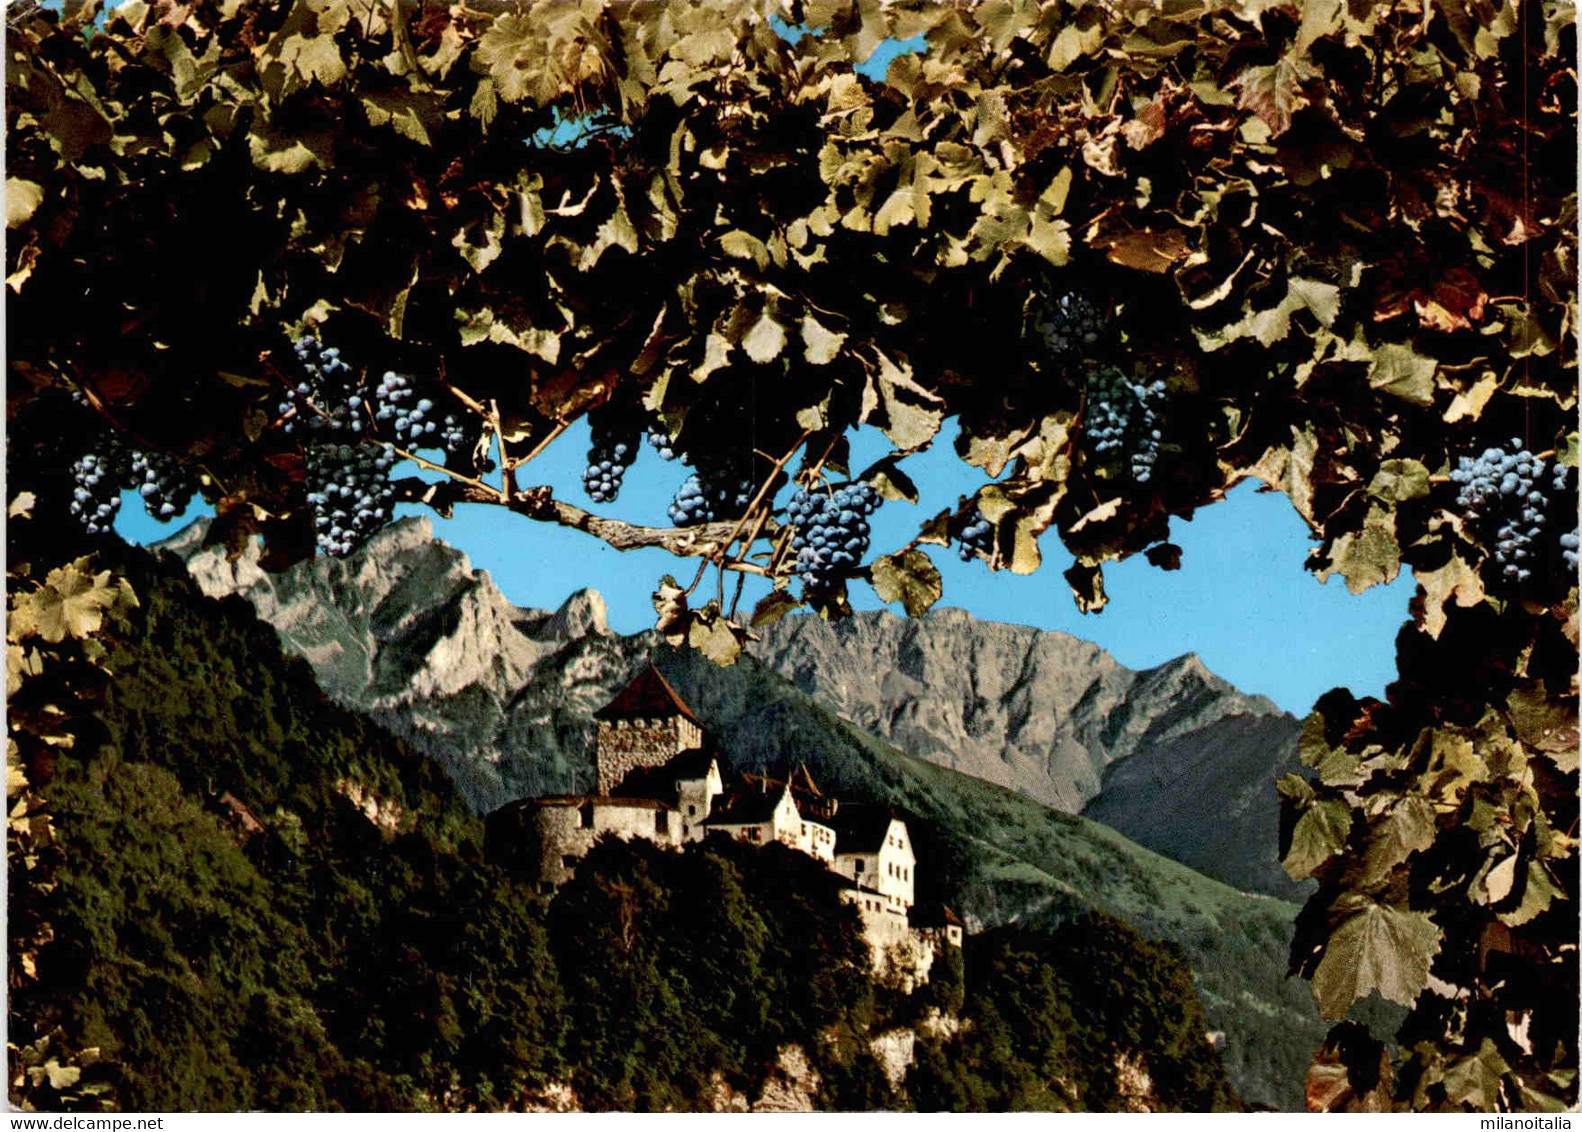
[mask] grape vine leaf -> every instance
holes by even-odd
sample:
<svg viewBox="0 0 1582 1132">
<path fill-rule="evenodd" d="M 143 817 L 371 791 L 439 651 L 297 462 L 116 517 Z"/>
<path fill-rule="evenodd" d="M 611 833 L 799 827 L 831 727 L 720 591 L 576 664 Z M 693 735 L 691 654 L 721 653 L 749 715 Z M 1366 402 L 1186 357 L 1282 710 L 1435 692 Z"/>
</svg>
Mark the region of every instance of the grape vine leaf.
<svg viewBox="0 0 1582 1132">
<path fill-rule="evenodd" d="M 1088 564 L 1079 561 L 1066 571 L 1064 575 L 1073 592 L 1079 611 L 1083 613 L 1100 612 L 1107 603 L 1102 568 L 1095 564 Z"/>
<path fill-rule="evenodd" d="M 43 187 L 36 182 L 20 178 L 7 178 L 5 186 L 6 214 L 7 228 L 15 228 L 27 222 L 32 216 L 43 199 Z"/>
<path fill-rule="evenodd" d="M 1312 978 L 1312 991 L 1323 1018 L 1342 1019 L 1353 1002 L 1375 990 L 1387 999 L 1410 1007 L 1426 985 L 1430 964 L 1439 951 L 1443 932 L 1426 914 L 1379 903 L 1362 894 L 1346 892 L 1332 905 L 1331 917 L 1340 916 Z"/>
<path fill-rule="evenodd" d="M 58 643 L 68 637 L 81 639 L 99 631 L 106 616 L 136 607 L 138 603 L 126 578 L 113 580 L 109 570 L 94 574 L 88 571 L 89 557 L 84 557 L 51 571 L 40 588 L 16 599 L 9 618 L 8 637 L 19 642 L 35 635 L 50 643 Z"/>
<path fill-rule="evenodd" d="M 741 341 L 742 347 L 752 360 L 761 364 L 769 362 L 780 354 L 786 342 L 786 334 L 784 329 L 766 308 Z"/>
<path fill-rule="evenodd" d="M 1238 106 L 1251 110 L 1268 125 L 1271 137 L 1278 136 L 1289 129 L 1293 112 L 1300 105 L 1301 95 L 1299 81 L 1303 76 L 1300 64 L 1288 55 L 1271 65 L 1249 67 L 1230 85 L 1239 89 Z"/>
<path fill-rule="evenodd" d="M 1328 799 L 1309 805 L 1298 819 L 1292 832 L 1291 844 L 1283 863 L 1288 874 L 1295 880 L 1306 879 L 1328 860 L 1344 851 L 1351 824 L 1351 810 L 1340 800 Z"/>
<path fill-rule="evenodd" d="M 1509 926 L 1521 926 L 1548 909 L 1554 900 L 1566 898 L 1562 889 L 1556 885 L 1549 872 L 1541 862 L 1532 861 L 1527 863 L 1525 881 L 1521 901 L 1515 909 L 1497 914 L 1500 920 Z"/>
<path fill-rule="evenodd" d="M 1531 681 L 1518 685 L 1512 692 L 1507 701 L 1509 717 L 1518 737 L 1529 747 L 1554 757 L 1563 770 L 1576 768 L 1579 739 L 1578 718 L 1575 699 L 1551 700 L 1540 682 Z"/>
<path fill-rule="evenodd" d="M 801 607 L 801 603 L 783 589 L 776 589 L 757 602 L 750 620 L 750 625 L 755 628 L 775 621 L 796 609 Z"/>
<path fill-rule="evenodd" d="M 722 615 L 716 603 L 712 603 L 693 614 L 687 637 L 687 644 L 721 667 L 733 665 L 740 658 L 745 632 Z"/>
<path fill-rule="evenodd" d="M 1347 532 L 1340 535 L 1329 550 L 1330 564 L 1318 570 L 1315 575 L 1322 582 L 1337 572 L 1344 576 L 1349 592 L 1359 594 L 1375 585 L 1392 581 L 1399 574 L 1401 549 L 1391 529 L 1393 523 L 1385 513 L 1370 514 L 1368 521 L 1358 533 Z"/>
<path fill-rule="evenodd" d="M 1173 571 L 1181 569 L 1182 551 L 1181 546 L 1168 542 L 1162 542 L 1146 549 L 1145 554 L 1146 560 L 1152 565 L 1166 571 Z"/>
<path fill-rule="evenodd" d="M 1407 795 L 1394 804 L 1386 814 L 1372 823 L 1364 856 L 1362 883 L 1367 886 L 1378 883 L 1412 854 L 1426 849 L 1433 845 L 1436 835 L 1435 811 L 1429 800 L 1417 795 Z"/>
<path fill-rule="evenodd" d="M 677 583 L 672 575 L 666 574 L 661 580 L 652 597 L 657 616 L 655 629 L 662 634 L 671 645 L 679 647 L 686 639 L 691 616 L 685 591 Z"/>
<path fill-rule="evenodd" d="M 1478 1112 L 1493 1112 L 1501 1109 L 1500 1092 L 1502 1078 L 1511 1070 L 1490 1039 L 1484 1038 L 1477 1052 L 1455 1060 L 1444 1071 L 1443 1081 L 1448 1100 Z"/>
<path fill-rule="evenodd" d="M 1396 343 L 1385 343 L 1375 348 L 1368 376 L 1370 386 L 1420 406 L 1431 406 L 1433 399 L 1434 377 L 1438 363 L 1432 358 L 1418 354 L 1408 346 Z"/>
<path fill-rule="evenodd" d="M 1410 459 L 1393 459 L 1383 461 L 1368 488 L 1368 494 L 1387 503 L 1399 503 L 1425 497 L 1429 494 L 1429 471 L 1421 461 Z"/>
<path fill-rule="evenodd" d="M 942 595 L 942 585 L 940 573 L 926 554 L 920 550 L 910 549 L 901 554 L 881 556 L 871 566 L 872 582 L 880 598 L 887 602 L 901 601 L 910 617 L 919 617 L 934 605 Z"/>
<path fill-rule="evenodd" d="M 846 336 L 828 330 L 809 314 L 801 321 L 801 332 L 804 345 L 804 359 L 812 365 L 825 365 L 832 361 L 838 354 Z"/>
<path fill-rule="evenodd" d="M 1446 605 L 1452 602 L 1463 608 L 1472 608 L 1484 600 L 1484 592 L 1480 575 L 1458 554 L 1453 554 L 1443 565 L 1434 570 L 1414 569 L 1414 577 L 1420 588 L 1412 600 L 1412 610 L 1422 630 L 1437 640 L 1447 621 Z"/>
</svg>

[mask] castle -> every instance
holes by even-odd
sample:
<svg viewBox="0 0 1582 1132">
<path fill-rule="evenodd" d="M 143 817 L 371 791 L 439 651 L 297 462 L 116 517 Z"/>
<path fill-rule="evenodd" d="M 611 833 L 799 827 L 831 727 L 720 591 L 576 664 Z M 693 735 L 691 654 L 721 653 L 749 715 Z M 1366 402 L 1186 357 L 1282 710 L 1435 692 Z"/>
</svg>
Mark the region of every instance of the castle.
<svg viewBox="0 0 1582 1132">
<path fill-rule="evenodd" d="M 916 858 L 906 821 L 887 807 L 844 803 L 821 792 L 805 766 L 799 764 L 785 780 L 729 772 L 693 711 L 650 664 L 597 713 L 596 793 L 526 798 L 491 815 L 491 842 L 512 841 L 502 856 L 514 858 L 520 868 L 537 878 L 541 891 L 551 892 L 569 877 L 599 836 L 640 837 L 674 849 L 713 835 L 759 844 L 779 842 L 819 860 L 841 879 L 841 897 L 857 907 L 875 971 L 894 970 L 907 985 L 924 980 L 940 946 L 962 946 L 962 925 L 943 904 L 921 909 L 914 902 Z"/>
</svg>

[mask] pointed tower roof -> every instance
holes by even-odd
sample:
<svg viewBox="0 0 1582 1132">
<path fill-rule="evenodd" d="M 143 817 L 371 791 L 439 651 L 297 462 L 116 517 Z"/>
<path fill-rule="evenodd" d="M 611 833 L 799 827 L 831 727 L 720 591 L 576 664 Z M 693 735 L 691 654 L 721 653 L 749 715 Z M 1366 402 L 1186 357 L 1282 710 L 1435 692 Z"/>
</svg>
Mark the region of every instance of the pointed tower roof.
<svg viewBox="0 0 1582 1132">
<path fill-rule="evenodd" d="M 701 726 L 701 721 L 650 662 L 609 703 L 594 713 L 595 719 L 638 718 L 661 718 L 678 714 Z"/>
<path fill-rule="evenodd" d="M 817 797 L 822 795 L 805 763 L 799 762 L 788 779 L 788 785 L 795 791 L 802 791 Z"/>
</svg>

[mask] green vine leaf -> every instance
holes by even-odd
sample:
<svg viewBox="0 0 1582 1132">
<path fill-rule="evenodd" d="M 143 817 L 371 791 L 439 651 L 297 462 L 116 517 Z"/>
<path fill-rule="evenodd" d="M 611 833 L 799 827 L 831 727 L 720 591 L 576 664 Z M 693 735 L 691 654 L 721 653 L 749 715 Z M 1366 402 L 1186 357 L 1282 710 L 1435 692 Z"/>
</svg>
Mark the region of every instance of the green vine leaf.
<svg viewBox="0 0 1582 1132">
<path fill-rule="evenodd" d="M 1444 1071 L 1443 1082 L 1448 1100 L 1453 1104 L 1478 1112 L 1495 1112 L 1505 1107 L 1501 1102 L 1501 1082 L 1511 1068 L 1490 1040 L 1485 1037 L 1476 1052 L 1452 1061 Z"/>
<path fill-rule="evenodd" d="M 1290 849 L 1283 862 L 1287 872 L 1295 881 L 1308 878 L 1328 861 L 1344 852 L 1352 818 L 1349 807 L 1336 799 L 1313 802 L 1298 818 L 1293 831 Z"/>
<path fill-rule="evenodd" d="M 1392 1110 L 1391 1086 L 1392 1066 L 1388 1048 L 1368 1033 L 1367 1027 L 1355 1022 L 1344 1022 L 1332 1028 L 1322 1047 L 1315 1054 L 1306 1077 L 1305 1099 L 1308 1112 L 1387 1112 Z"/>
<path fill-rule="evenodd" d="M 939 572 L 927 555 L 920 550 L 912 549 L 898 555 L 885 555 L 875 560 L 871 568 L 873 585 L 880 598 L 889 603 L 901 601 L 910 617 L 918 617 L 932 607 L 942 596 L 942 584 Z"/>
<path fill-rule="evenodd" d="M 1393 516 L 1374 507 L 1360 532 L 1346 532 L 1337 537 L 1328 553 L 1331 564 L 1315 572 L 1321 582 L 1338 572 L 1345 578 L 1348 590 L 1354 594 L 1360 594 L 1375 585 L 1393 581 L 1400 571 L 1401 548 L 1395 537 Z"/>
<path fill-rule="evenodd" d="M 99 631 L 106 616 L 119 614 L 137 606 L 137 600 L 125 578 L 113 578 L 110 570 L 94 574 L 88 572 L 89 556 L 50 571 L 40 589 L 16 598 L 9 618 L 8 635 L 12 641 L 23 641 L 36 636 L 50 643 L 59 643 L 68 637 L 81 640 Z"/>
<path fill-rule="evenodd" d="M 782 589 L 776 589 L 756 603 L 750 622 L 751 627 L 756 628 L 776 621 L 787 614 L 802 607 L 802 603 Z"/>
<path fill-rule="evenodd" d="M 786 343 L 786 331 L 766 308 L 741 340 L 742 347 L 751 359 L 761 365 L 779 356 Z"/>
<path fill-rule="evenodd" d="M 1346 893 L 1334 904 L 1330 916 L 1339 918 L 1311 980 L 1314 997 L 1324 1018 L 1342 1019 L 1354 1001 L 1376 990 L 1384 997 L 1407 1007 L 1414 1003 L 1426 984 L 1430 965 L 1440 949 L 1443 932 L 1426 914 L 1381 904 L 1363 895 Z"/>
<path fill-rule="evenodd" d="M 1419 355 L 1408 346 L 1394 343 L 1385 343 L 1375 348 L 1368 376 L 1369 386 L 1416 405 L 1429 406 L 1433 401 L 1434 377 L 1438 363 L 1432 358 Z"/>
<path fill-rule="evenodd" d="M 723 667 L 735 664 L 740 657 L 747 632 L 720 614 L 717 604 L 712 603 L 694 614 L 687 635 L 687 642 L 690 647 L 699 651 L 714 663 Z"/>
<path fill-rule="evenodd" d="M 1436 816 L 1432 804 L 1422 796 L 1408 795 L 1371 823 L 1365 852 L 1361 883 L 1366 886 L 1377 885 L 1413 854 L 1429 848 L 1434 844 L 1437 835 Z"/>
</svg>

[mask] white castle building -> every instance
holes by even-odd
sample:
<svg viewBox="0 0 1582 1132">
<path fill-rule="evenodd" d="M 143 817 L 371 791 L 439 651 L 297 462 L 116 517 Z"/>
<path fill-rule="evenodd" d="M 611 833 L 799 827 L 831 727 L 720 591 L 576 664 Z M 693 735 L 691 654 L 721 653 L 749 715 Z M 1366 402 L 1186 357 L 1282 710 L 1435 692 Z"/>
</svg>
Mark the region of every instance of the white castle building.
<svg viewBox="0 0 1582 1132">
<path fill-rule="evenodd" d="M 915 904 L 916 858 L 906 822 L 888 807 L 842 803 L 820 791 L 806 767 L 799 764 L 786 780 L 728 772 L 696 716 L 657 670 L 649 665 L 593 717 L 597 723 L 597 793 L 526 798 L 491 815 L 491 843 L 536 877 L 542 891 L 549 892 L 572 876 L 578 864 L 599 836 L 640 837 L 674 849 L 715 834 L 759 845 L 777 841 L 819 860 L 843 880 L 842 896 L 858 908 L 876 970 L 893 967 L 909 982 L 923 980 L 940 945 L 962 946 L 962 923 L 943 904 L 920 910 Z"/>
</svg>

